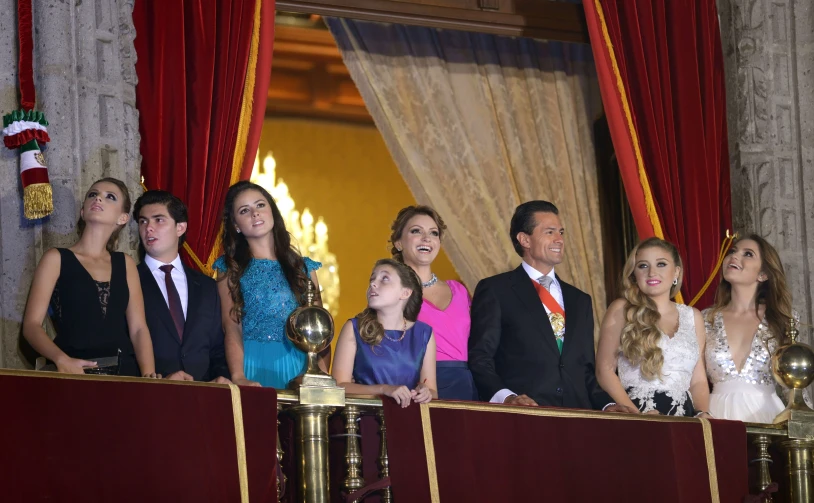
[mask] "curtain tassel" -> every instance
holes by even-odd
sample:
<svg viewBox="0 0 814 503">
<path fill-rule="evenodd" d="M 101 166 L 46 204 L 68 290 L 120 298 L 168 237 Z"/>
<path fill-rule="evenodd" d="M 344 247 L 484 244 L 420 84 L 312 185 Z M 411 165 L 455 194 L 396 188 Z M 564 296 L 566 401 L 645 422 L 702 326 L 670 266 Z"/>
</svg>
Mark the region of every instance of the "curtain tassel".
<svg viewBox="0 0 814 503">
<path fill-rule="evenodd" d="M 725 238 L 722 243 L 719 253 L 718 259 L 714 268 L 703 286 L 689 304 L 689 306 L 694 306 L 701 298 L 716 277 L 727 251 L 734 240 L 738 237 L 738 233 L 734 233 L 730 235 L 729 229 L 727 229 Z"/>
</svg>

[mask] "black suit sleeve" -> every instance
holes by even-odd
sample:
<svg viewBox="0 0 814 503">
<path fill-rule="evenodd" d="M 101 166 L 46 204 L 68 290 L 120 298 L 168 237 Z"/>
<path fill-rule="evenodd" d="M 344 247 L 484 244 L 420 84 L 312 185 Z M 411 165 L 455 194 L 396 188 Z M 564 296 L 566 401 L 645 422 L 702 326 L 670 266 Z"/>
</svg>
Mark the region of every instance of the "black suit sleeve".
<svg viewBox="0 0 814 503">
<path fill-rule="evenodd" d="M 224 377 L 230 380 L 230 374 L 225 356 L 224 339 L 224 334 L 222 326 L 222 316 L 221 312 L 220 299 L 216 288 L 213 289 L 214 295 L 212 303 L 214 309 L 213 328 L 210 333 L 212 338 L 210 345 L 208 380 L 212 380 L 218 377 Z"/>
<path fill-rule="evenodd" d="M 594 328 L 594 320 L 592 306 L 592 302 L 590 296 L 586 295 L 587 301 L 582 303 L 586 307 L 584 315 L 586 319 L 588 337 L 584 338 L 586 342 L 587 347 L 583 349 L 585 356 L 585 383 L 591 402 L 593 408 L 599 411 L 614 400 L 601 388 L 596 379 L 595 352 L 593 340 Z"/>
<path fill-rule="evenodd" d="M 496 371 L 495 364 L 495 358 L 501 339 L 501 306 L 496 294 L 487 281 L 480 281 L 477 286 L 473 297 L 471 311 L 471 327 L 468 348 L 468 363 L 481 399 L 488 402 L 497 392 L 506 387 L 503 381 Z"/>
</svg>

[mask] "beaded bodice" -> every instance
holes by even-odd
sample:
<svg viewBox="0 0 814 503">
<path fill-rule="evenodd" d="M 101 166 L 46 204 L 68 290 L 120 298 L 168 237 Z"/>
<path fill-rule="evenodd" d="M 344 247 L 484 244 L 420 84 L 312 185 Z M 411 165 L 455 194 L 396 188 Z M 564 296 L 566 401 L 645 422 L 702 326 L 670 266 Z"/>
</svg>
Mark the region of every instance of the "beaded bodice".
<svg viewBox="0 0 814 503">
<path fill-rule="evenodd" d="M 764 319 L 759 325 L 753 338 L 749 353 L 739 372 L 731 352 L 721 312 L 716 313 L 712 319 L 708 319 L 709 309 L 703 312 L 705 321 L 706 339 L 705 359 L 707 375 L 713 384 L 721 382 L 737 380 L 752 384 L 771 385 L 775 383 L 771 370 L 771 356 L 778 347 L 777 340 L 773 338 Z"/>
<path fill-rule="evenodd" d="M 239 281 L 244 302 L 242 322 L 242 331 L 244 340 L 253 340 L 263 342 L 282 342 L 285 338 L 285 324 L 288 317 L 299 305 L 289 286 L 279 262 L 275 260 L 261 259 L 252 259 Z M 314 261 L 307 257 L 303 257 L 308 275 L 321 267 L 321 263 Z M 223 274 L 226 270 L 226 264 L 222 256 L 213 264 L 213 268 Z"/>
</svg>

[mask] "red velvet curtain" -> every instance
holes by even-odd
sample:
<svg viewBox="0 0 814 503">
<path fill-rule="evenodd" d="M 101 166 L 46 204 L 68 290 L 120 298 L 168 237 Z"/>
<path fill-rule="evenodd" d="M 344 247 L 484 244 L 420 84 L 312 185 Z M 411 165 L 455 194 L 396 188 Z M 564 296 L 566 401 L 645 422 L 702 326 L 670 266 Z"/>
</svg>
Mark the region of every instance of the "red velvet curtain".
<svg viewBox="0 0 814 503">
<path fill-rule="evenodd" d="M 606 107 L 608 113 L 630 113 L 622 122 L 629 131 L 619 128 L 612 134 L 615 147 L 627 142 L 638 142 L 637 159 L 619 157 L 626 190 L 633 200 L 642 201 L 641 191 L 650 192 L 656 215 L 650 214 L 651 226 L 641 225 L 643 218 L 637 218 L 637 228 L 642 239 L 657 234 L 659 226 L 664 238 L 677 244 L 684 261 L 684 300 L 688 302 L 696 296 L 716 268 L 723 240 L 732 224 L 722 49 L 715 1 L 711 0 L 584 0 L 597 66 L 616 74 L 601 80 L 604 101 L 616 99 L 627 100 L 628 107 Z M 717 276 L 696 305 L 702 308 L 712 303 Z"/>
<path fill-rule="evenodd" d="M 197 259 L 208 269 L 217 239 L 224 196 L 231 182 L 249 177 L 262 123 L 271 64 L 271 42 L 273 38 L 274 0 L 260 0 L 262 7 L 258 20 L 255 1 L 210 0 L 178 0 L 164 1 L 136 0 L 133 16 L 136 33 L 135 46 L 138 56 L 136 68 L 139 81 L 136 92 L 140 119 L 142 172 L 146 188 L 167 190 L 182 199 L 189 207 L 187 243 Z M 256 19 L 260 23 L 259 43 L 255 40 L 256 61 L 250 59 Z M 235 155 L 236 147 L 245 149 L 246 159 Z M 241 127 L 245 144 L 237 145 Z"/>
</svg>

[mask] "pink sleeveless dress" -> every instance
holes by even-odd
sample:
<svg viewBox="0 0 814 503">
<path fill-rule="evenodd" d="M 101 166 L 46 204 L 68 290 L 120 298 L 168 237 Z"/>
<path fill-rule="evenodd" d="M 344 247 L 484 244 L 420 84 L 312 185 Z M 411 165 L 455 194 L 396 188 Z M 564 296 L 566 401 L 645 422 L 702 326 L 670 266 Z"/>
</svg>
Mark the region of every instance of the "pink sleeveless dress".
<svg viewBox="0 0 814 503">
<path fill-rule="evenodd" d="M 453 279 L 446 282 L 451 289 L 452 297 L 450 303 L 445 309 L 441 309 L 425 299 L 417 319 L 432 326 L 437 348 L 437 371 L 438 393 L 440 399 L 477 400 L 477 395 L 472 377 L 467 364 L 468 352 L 468 342 L 471 322 L 470 313 L 471 299 L 465 286 Z"/>
</svg>

